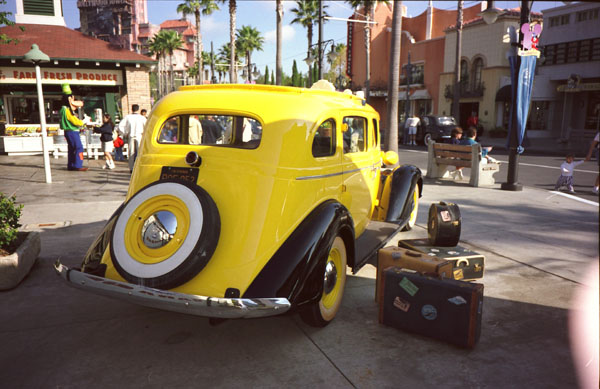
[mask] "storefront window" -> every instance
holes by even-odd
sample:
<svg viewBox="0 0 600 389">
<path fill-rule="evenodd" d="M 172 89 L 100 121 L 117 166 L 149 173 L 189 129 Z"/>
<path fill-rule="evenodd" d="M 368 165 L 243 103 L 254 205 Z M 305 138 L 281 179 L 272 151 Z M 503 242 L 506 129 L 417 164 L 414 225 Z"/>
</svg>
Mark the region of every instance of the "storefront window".
<svg viewBox="0 0 600 389">
<path fill-rule="evenodd" d="M 589 101 L 586 113 L 585 125 L 585 129 L 598 129 L 600 126 L 600 92 L 589 92 Z"/>
<path fill-rule="evenodd" d="M 531 105 L 531 109 L 528 120 L 527 126 L 527 130 L 546 130 L 547 128 L 548 113 L 550 102 L 548 101 L 532 101 Z"/>
<path fill-rule="evenodd" d="M 7 103 L 6 112 L 8 116 L 7 118 L 7 122 L 13 124 L 40 124 L 38 101 L 37 96 L 11 96 L 6 99 Z M 44 99 L 46 118 L 46 124 L 59 124 L 59 113 L 61 105 L 61 96 L 46 96 Z"/>
</svg>

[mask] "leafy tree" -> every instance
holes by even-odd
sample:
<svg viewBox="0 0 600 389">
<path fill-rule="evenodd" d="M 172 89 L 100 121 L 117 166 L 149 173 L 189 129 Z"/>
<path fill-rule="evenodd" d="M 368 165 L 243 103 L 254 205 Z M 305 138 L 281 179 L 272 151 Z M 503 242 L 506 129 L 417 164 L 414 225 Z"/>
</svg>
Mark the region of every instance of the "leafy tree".
<svg viewBox="0 0 600 389">
<path fill-rule="evenodd" d="M 263 50 L 264 39 L 260 33 L 256 28 L 249 26 L 242 26 L 242 28 L 237 30 L 237 45 L 236 49 L 241 52 L 245 54 L 247 62 L 248 70 L 248 81 L 252 82 L 251 55 L 254 50 L 261 51 Z"/>
<path fill-rule="evenodd" d="M 174 83 L 173 64 L 172 57 L 175 50 L 181 48 L 184 42 L 181 35 L 177 32 L 173 30 L 161 30 L 157 35 L 161 36 L 162 41 L 163 40 L 165 52 L 169 55 L 169 68 L 170 74 L 169 83 L 170 81 L 169 91 L 174 90 Z"/>
<path fill-rule="evenodd" d="M 167 88 L 166 81 L 166 58 L 165 35 L 158 33 L 148 40 L 148 46 L 150 53 L 156 57 L 158 61 L 158 74 L 159 96 L 163 97 L 166 92 Z"/>
<path fill-rule="evenodd" d="M 270 84 L 272 85 L 276 85 L 276 81 L 275 74 L 272 70 L 271 72 L 271 77 Z M 281 85 L 281 80 L 280 83 L 279 85 Z"/>
<path fill-rule="evenodd" d="M 263 80 L 263 84 L 269 84 L 269 77 L 270 75 L 268 65 L 266 65 L 265 68 L 264 76 Z"/>
<path fill-rule="evenodd" d="M 11 26 L 15 24 L 15 23 L 8 19 L 8 16 L 12 14 L 11 12 L 0 11 L 0 26 L 4 25 Z M 20 40 L 11 38 L 6 34 L 2 33 L 4 34 L 0 34 L 0 44 L 7 44 L 11 43 L 18 44 Z M 25 31 L 25 26 L 19 26 L 20 31 Z M 6 0 L 0 0 L 0 5 L 6 4 Z"/>
<path fill-rule="evenodd" d="M 296 61 L 295 59 L 293 62 L 292 70 L 291 83 L 292 86 L 296 86 L 296 87 L 300 86 L 300 76 L 298 72 Z"/>
<path fill-rule="evenodd" d="M 177 12 L 182 14 L 185 17 L 192 14 L 194 15 L 197 35 L 196 40 L 196 60 L 199 64 L 199 69 L 203 69 L 202 59 L 201 54 L 203 50 L 201 30 L 201 24 L 200 13 L 207 16 L 220 9 L 219 8 L 214 0 L 185 0 L 185 2 L 178 5 Z M 199 83 L 203 84 L 203 72 L 199 72 Z"/>
</svg>

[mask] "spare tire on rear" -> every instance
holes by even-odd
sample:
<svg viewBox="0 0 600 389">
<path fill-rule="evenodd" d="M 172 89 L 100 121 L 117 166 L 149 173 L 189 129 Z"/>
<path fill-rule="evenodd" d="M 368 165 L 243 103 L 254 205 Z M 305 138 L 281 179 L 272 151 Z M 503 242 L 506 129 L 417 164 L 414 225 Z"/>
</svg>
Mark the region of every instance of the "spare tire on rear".
<svg viewBox="0 0 600 389">
<path fill-rule="evenodd" d="M 197 185 L 175 180 L 163 180 L 150 184 L 138 192 L 126 202 L 116 220 L 111 234 L 110 249 L 111 257 L 116 270 L 126 280 L 134 284 L 161 289 L 172 289 L 192 279 L 205 267 L 215 251 L 220 236 L 220 218 L 216 204 L 205 190 Z"/>
</svg>

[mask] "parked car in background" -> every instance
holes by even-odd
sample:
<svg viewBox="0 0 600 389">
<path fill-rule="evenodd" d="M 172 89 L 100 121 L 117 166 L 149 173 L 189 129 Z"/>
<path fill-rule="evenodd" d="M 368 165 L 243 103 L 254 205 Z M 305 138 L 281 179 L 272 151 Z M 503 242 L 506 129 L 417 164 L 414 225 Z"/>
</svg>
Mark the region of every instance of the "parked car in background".
<svg viewBox="0 0 600 389">
<path fill-rule="evenodd" d="M 415 224 L 423 183 L 420 170 L 414 165 L 396 166 L 399 156 L 392 151 L 382 152 L 379 131 L 379 114 L 360 97 L 333 91 L 261 85 L 215 85 L 185 86 L 161 99 L 154 107 L 147 122 L 125 202 L 109 220 L 85 256 L 81 268 L 72 270 L 57 262 L 56 270 L 71 286 L 151 307 L 219 319 L 259 317 L 297 311 L 309 325 L 323 326 L 332 321 L 341 305 L 348 266 L 355 272 L 376 258 L 377 251 L 398 231 L 411 229 Z M 190 116 L 205 123 L 202 130 L 208 131 L 210 119 L 223 126 L 223 136 L 203 137 L 201 144 L 191 143 Z"/>
<path fill-rule="evenodd" d="M 457 121 L 451 116 L 440 116 L 428 115 L 420 117 L 420 125 L 417 132 L 417 139 L 419 143 L 428 145 L 431 140 L 438 142 L 445 142 L 450 138 L 452 129 L 458 126 Z"/>
</svg>

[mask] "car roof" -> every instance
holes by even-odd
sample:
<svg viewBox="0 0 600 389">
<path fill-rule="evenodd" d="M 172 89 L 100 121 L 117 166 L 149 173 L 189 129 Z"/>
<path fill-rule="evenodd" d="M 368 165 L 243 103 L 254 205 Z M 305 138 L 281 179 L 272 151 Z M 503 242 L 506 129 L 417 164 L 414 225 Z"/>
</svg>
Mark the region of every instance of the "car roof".
<svg viewBox="0 0 600 389">
<path fill-rule="evenodd" d="M 294 119 L 301 119 L 309 121 L 316 121 L 324 116 L 334 114 L 330 111 L 348 110 L 361 111 L 366 115 L 379 117 L 378 113 L 360 98 L 350 94 L 340 92 L 291 87 L 276 86 L 256 84 L 213 84 L 209 85 L 184 86 L 162 98 L 155 106 L 153 114 L 164 115 L 172 115 L 178 112 L 218 113 L 223 112 L 246 114 L 250 116 L 256 116 L 265 123 Z"/>
</svg>

